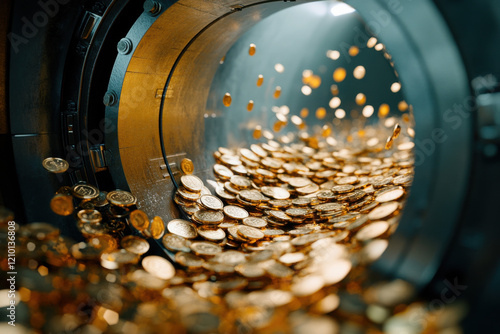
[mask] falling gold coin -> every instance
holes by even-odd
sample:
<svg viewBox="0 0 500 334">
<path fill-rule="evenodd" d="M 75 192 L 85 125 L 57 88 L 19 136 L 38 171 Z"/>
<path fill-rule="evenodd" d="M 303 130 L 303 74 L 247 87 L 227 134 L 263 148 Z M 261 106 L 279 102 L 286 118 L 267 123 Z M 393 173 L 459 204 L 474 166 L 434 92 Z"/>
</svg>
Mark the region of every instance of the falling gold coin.
<svg viewBox="0 0 500 334">
<path fill-rule="evenodd" d="M 196 193 L 200 193 L 203 187 L 203 182 L 201 179 L 194 175 L 183 175 L 180 180 L 182 184 L 188 191 Z"/>
<path fill-rule="evenodd" d="M 145 257 L 142 261 L 142 265 L 145 270 L 150 274 L 158 278 L 166 280 L 171 279 L 175 274 L 175 269 L 169 261 L 162 257 L 154 255 Z"/>
<path fill-rule="evenodd" d="M 249 49 L 248 52 L 250 56 L 251 56 L 255 55 L 256 51 L 256 45 L 252 43 L 252 44 L 249 45 Z"/>
<path fill-rule="evenodd" d="M 258 76 L 257 83 L 256 83 L 258 87 L 262 86 L 263 82 L 264 82 L 264 78 L 262 74 L 259 74 Z"/>
<path fill-rule="evenodd" d="M 73 197 L 69 195 L 61 194 L 57 194 L 51 199 L 50 206 L 53 212 L 59 215 L 63 216 L 67 216 L 72 214 L 74 210 Z"/>
<path fill-rule="evenodd" d="M 167 223 L 167 230 L 171 233 L 187 239 L 193 239 L 197 237 L 197 233 L 196 226 L 192 223 L 188 221 L 181 219 L 173 219 Z"/>
<path fill-rule="evenodd" d="M 43 160 L 42 165 L 47 171 L 54 173 L 63 173 L 67 171 L 69 167 L 69 163 L 65 160 L 60 158 L 55 158 L 51 157 Z"/>
<path fill-rule="evenodd" d="M 181 162 L 181 170 L 186 174 L 192 174 L 194 170 L 194 166 L 192 160 L 188 159 L 189 158 L 184 158 Z"/>
<path fill-rule="evenodd" d="M 253 110 L 254 105 L 254 101 L 252 100 L 250 100 L 247 105 L 247 111 L 249 111 L 249 112 Z"/>
<path fill-rule="evenodd" d="M 110 192 L 109 192 L 106 197 L 107 200 L 113 205 L 121 207 L 127 207 L 136 204 L 137 200 L 135 196 L 134 196 L 129 192 L 121 190 L 115 190 Z"/>
<path fill-rule="evenodd" d="M 162 218 L 158 216 L 155 216 L 151 222 L 149 227 L 149 231 L 153 239 L 157 239 L 161 238 L 164 234 L 165 230 L 165 226 L 164 222 Z"/>
<path fill-rule="evenodd" d="M 230 106 L 232 102 L 232 98 L 230 93 L 229 92 L 225 93 L 225 94 L 223 98 L 223 102 L 224 106 L 228 107 Z"/>
<path fill-rule="evenodd" d="M 99 190 L 95 187 L 91 185 L 85 184 L 78 184 L 72 187 L 72 195 L 77 198 L 82 199 L 93 199 L 98 197 L 99 195 Z"/>
<path fill-rule="evenodd" d="M 340 67 L 336 69 L 335 70 L 333 74 L 333 79 L 337 82 L 341 82 L 346 78 L 346 74 L 347 74 L 345 69 L 341 67 Z"/>
<path fill-rule="evenodd" d="M 149 226 L 149 219 L 147 215 L 144 211 L 138 209 L 133 211 L 132 211 L 129 218 L 130 222 L 133 226 L 135 228 L 140 231 L 142 231 L 146 230 Z"/>
<path fill-rule="evenodd" d="M 380 105 L 378 113 L 379 118 L 383 118 L 387 116 L 389 113 L 390 109 L 389 105 L 384 103 Z"/>
<path fill-rule="evenodd" d="M 282 88 L 279 86 L 278 85 L 275 89 L 273 96 L 276 100 L 277 99 L 281 96 L 281 92 Z"/>
<path fill-rule="evenodd" d="M 140 237 L 131 235 L 129 235 L 124 237 L 121 241 L 121 246 L 128 251 L 136 254 L 141 255 L 145 253 L 149 250 L 150 246 L 148 242 L 144 239 Z"/>
</svg>

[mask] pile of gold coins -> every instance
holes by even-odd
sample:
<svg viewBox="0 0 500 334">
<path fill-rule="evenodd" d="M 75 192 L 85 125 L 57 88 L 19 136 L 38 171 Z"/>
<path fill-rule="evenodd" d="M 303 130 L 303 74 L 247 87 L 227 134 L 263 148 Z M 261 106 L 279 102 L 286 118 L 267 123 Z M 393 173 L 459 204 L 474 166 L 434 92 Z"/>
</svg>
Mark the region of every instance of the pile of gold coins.
<svg viewBox="0 0 500 334">
<path fill-rule="evenodd" d="M 60 234 L 60 230 L 47 223 L 35 223 L 19 227 L 17 253 L 20 282 L 18 292 L 20 319 L 17 333 L 37 332 L 130 333 L 397 333 L 402 331 L 435 333 L 442 326 L 423 303 L 407 304 L 415 296 L 411 284 L 400 281 L 372 284 L 365 267 L 381 256 L 388 244 L 388 238 L 396 229 L 413 177 L 412 143 L 406 137 L 392 147 L 402 128 L 397 123 L 387 145 L 367 141 L 336 149 L 318 142 L 312 147 L 307 136 L 298 143 L 286 143 L 270 140 L 237 149 L 220 148 L 214 153 L 213 180 L 202 180 L 190 172 L 181 176 L 174 198 L 184 217 L 164 222 L 161 217 L 150 217 L 136 206 L 137 199 L 130 192 L 119 190 L 105 192 L 85 183 L 61 188 L 49 202 L 53 212 L 63 216 L 74 216 L 84 241 L 75 242 Z M 50 158 L 43 163 L 47 170 L 56 173 L 67 167 L 62 159 Z M 13 218 L 2 211 L 2 223 Z M 6 270 L 7 261 L 1 261 L 2 270 Z M 197 171 L 192 165 L 182 170 Z"/>
</svg>

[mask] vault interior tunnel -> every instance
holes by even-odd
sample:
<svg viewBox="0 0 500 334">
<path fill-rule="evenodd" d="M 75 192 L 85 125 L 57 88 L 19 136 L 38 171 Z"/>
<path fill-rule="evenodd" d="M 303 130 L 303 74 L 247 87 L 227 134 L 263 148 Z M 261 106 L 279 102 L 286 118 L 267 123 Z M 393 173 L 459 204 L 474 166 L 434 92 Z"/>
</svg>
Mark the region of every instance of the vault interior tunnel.
<svg viewBox="0 0 500 334">
<path fill-rule="evenodd" d="M 267 143 L 266 159 L 273 155 L 273 145 L 287 146 L 289 152 L 307 155 L 308 149 L 328 152 L 348 166 L 352 152 L 369 152 L 383 163 L 398 161 L 400 170 L 415 169 L 411 190 L 405 193 L 404 210 L 390 229 L 391 239 L 379 249 L 384 252 L 372 266 L 376 275 L 406 280 L 431 299 L 448 291 L 450 282 L 465 288 L 463 293 L 471 305 L 483 305 L 472 309 L 467 328 L 489 328 L 492 323 L 484 320 L 498 296 L 498 261 L 489 256 L 498 250 L 495 236 L 495 186 L 499 184 L 498 167 L 498 65 L 494 60 L 500 50 L 485 36 L 482 53 L 469 33 L 460 27 L 465 18 L 477 23 L 483 19 L 491 25 L 477 25 L 476 35 L 498 36 L 498 11 L 490 1 L 472 8 L 462 3 L 460 9 L 451 8 L 447 1 L 253 1 L 148 1 L 76 1 L 49 7 L 23 6 L 23 1 L 4 3 L 10 49 L 8 53 L 5 112 L 9 124 L 1 142 L 11 163 L 3 169 L 16 177 L 2 182 L 2 202 L 14 210 L 17 223 L 45 221 L 57 226 L 63 234 L 81 241 L 81 234 L 74 222 L 74 215 L 60 217 L 50 210 L 50 200 L 61 187 L 87 183 L 107 192 L 121 188 L 137 197 L 136 208 L 165 222 L 192 217 L 179 202 L 178 189 L 186 186 L 180 177 L 192 174 L 200 178 L 214 195 L 225 185 L 214 170 L 215 163 L 231 166 L 232 158 L 254 144 Z M 67 159 L 70 168 L 64 174 L 49 174 L 41 166 L 47 156 Z M 26 38 L 26 19 L 47 12 L 47 23 L 37 27 L 35 37 Z M 148 237 L 157 253 L 175 260 L 175 253 Z M 127 210 L 111 212 L 115 219 L 130 224 Z M 395 126 L 401 130 L 386 149 L 386 142 L 395 132 Z M 347 171 L 339 168 L 340 178 Z"/>
</svg>

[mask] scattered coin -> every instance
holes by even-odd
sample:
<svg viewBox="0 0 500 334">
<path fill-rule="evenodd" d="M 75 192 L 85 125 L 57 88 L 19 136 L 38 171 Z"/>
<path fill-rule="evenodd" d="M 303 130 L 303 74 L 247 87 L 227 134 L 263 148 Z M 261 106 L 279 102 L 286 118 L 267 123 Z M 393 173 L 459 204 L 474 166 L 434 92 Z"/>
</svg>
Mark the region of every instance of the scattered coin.
<svg viewBox="0 0 500 334">
<path fill-rule="evenodd" d="M 63 173 L 67 171 L 69 167 L 69 163 L 65 160 L 60 158 L 55 158 L 51 157 L 43 160 L 42 165 L 47 171 L 54 173 Z"/>
</svg>

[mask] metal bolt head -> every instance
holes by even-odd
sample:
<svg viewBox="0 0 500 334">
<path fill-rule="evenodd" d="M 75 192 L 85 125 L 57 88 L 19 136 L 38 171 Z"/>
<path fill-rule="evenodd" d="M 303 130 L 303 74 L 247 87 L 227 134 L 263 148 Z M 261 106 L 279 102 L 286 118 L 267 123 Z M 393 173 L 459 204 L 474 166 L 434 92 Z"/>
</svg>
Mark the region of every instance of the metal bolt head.
<svg viewBox="0 0 500 334">
<path fill-rule="evenodd" d="M 128 38 L 122 38 L 117 45 L 117 49 L 119 53 L 125 55 L 129 53 L 132 49 L 133 45 L 132 41 Z"/>
<path fill-rule="evenodd" d="M 152 16 L 155 16 L 159 14 L 161 10 L 161 5 L 158 1 L 150 0 L 146 0 L 144 3 L 143 7 L 145 12 Z"/>
<path fill-rule="evenodd" d="M 115 92 L 111 91 L 107 91 L 109 92 L 106 92 L 103 98 L 103 102 L 105 106 L 111 106 L 115 105 L 118 99 L 118 98 Z"/>
</svg>

